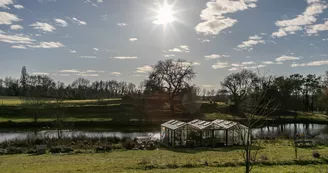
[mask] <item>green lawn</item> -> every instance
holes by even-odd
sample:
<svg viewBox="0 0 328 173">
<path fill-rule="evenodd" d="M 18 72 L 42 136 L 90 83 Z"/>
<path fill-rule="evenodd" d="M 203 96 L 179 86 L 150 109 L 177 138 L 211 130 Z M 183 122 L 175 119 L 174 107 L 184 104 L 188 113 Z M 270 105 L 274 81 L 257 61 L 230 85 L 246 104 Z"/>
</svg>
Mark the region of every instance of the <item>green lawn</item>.
<svg viewBox="0 0 328 173">
<path fill-rule="evenodd" d="M 244 167 L 240 166 L 229 167 L 236 163 L 241 163 L 242 159 L 239 153 L 240 151 L 238 147 L 229 147 L 227 148 L 221 148 L 213 150 L 199 149 L 180 149 L 172 150 L 162 149 L 150 151 L 138 150 L 121 151 L 119 150 L 107 153 L 61 154 L 54 155 L 50 154 L 35 156 L 24 154 L 0 156 L 0 164 L 1 172 L 6 173 L 18 172 L 31 173 L 41 173 L 45 172 L 49 173 L 60 172 L 91 172 L 95 173 L 106 172 L 152 172 L 156 173 L 163 172 L 184 172 L 188 173 L 197 172 L 227 172 L 232 173 L 243 172 Z M 267 162 L 272 162 L 274 166 L 266 166 L 256 165 L 253 171 L 258 173 L 263 172 L 281 173 L 288 172 L 299 172 L 303 173 L 310 172 L 327 172 L 328 165 L 322 164 L 301 166 L 296 164 L 289 164 L 294 158 L 294 151 L 289 140 L 275 143 L 268 143 L 263 146 L 258 155 L 259 161 L 262 155 L 268 158 Z M 314 148 L 298 148 L 299 160 L 314 161 L 321 160 L 311 157 L 314 150 L 320 153 L 322 158 L 328 158 L 328 147 L 321 146 Z M 150 165 L 154 165 L 158 167 L 145 171 L 145 164 Z M 180 166 L 186 164 L 197 165 L 192 168 L 183 168 Z M 216 164 L 223 164 L 230 163 L 230 166 L 217 167 Z M 180 168 L 169 168 L 165 165 L 176 165 Z M 209 165 L 204 167 L 205 160 Z"/>
</svg>

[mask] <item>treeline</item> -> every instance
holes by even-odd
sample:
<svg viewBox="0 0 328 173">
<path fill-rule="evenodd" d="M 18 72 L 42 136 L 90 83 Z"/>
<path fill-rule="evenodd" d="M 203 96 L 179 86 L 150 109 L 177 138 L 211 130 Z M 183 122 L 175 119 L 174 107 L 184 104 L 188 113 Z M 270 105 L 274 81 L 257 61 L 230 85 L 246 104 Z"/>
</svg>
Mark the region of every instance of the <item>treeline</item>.
<svg viewBox="0 0 328 173">
<path fill-rule="evenodd" d="M 92 99 L 107 98 L 120 97 L 124 95 L 131 94 L 136 94 L 140 92 L 137 88 L 135 84 L 123 81 L 110 80 L 104 81 L 103 80 L 91 82 L 87 79 L 83 78 L 79 78 L 75 80 L 70 84 L 66 85 L 62 82 L 58 81 L 54 81 L 53 79 L 46 75 L 29 75 L 25 67 L 23 67 L 21 73 L 20 79 L 16 79 L 9 77 L 4 78 L 6 79 L 0 79 L 0 96 L 10 96 L 33 97 L 53 98 L 72 99 Z"/>
<path fill-rule="evenodd" d="M 270 106 L 277 105 L 280 110 L 289 110 L 309 112 L 320 111 L 327 111 L 328 99 L 328 72 L 322 76 L 318 76 L 314 74 L 310 74 L 305 76 L 298 74 L 293 74 L 289 76 L 277 76 L 279 77 L 261 75 L 252 71 L 246 70 L 241 71 L 227 76 L 221 84 L 222 85 L 222 89 L 218 91 L 217 96 L 227 95 L 231 102 L 235 105 L 241 105 L 249 98 L 259 93 L 263 94 L 261 100 L 264 102 L 272 101 Z"/>
<path fill-rule="evenodd" d="M 182 95 L 188 91 L 192 90 L 194 94 L 203 100 L 222 101 L 238 107 L 254 95 L 263 94 L 262 102 L 267 102 L 272 99 L 271 106 L 278 105 L 280 110 L 288 110 L 312 112 L 317 111 L 328 111 L 328 71 L 323 75 L 319 76 L 312 74 L 304 76 L 300 74 L 293 74 L 289 76 L 268 76 L 249 70 L 244 70 L 228 75 L 221 83 L 221 89 L 213 90 L 205 90 L 190 84 L 192 80 L 196 77 L 196 73 L 194 72 L 192 63 L 181 60 L 175 61 L 168 59 L 169 60 L 160 61 L 155 65 L 149 75 L 148 79 L 142 82 L 139 87 L 132 83 L 121 81 L 111 80 L 103 81 L 103 80 L 91 82 L 84 78 L 78 78 L 70 84 L 66 85 L 62 82 L 57 82 L 48 76 L 44 75 L 29 75 L 23 66 L 20 79 L 14 79 L 8 76 L 4 79 L 0 79 L 0 95 L 5 96 L 39 97 L 48 98 L 77 99 L 94 99 L 120 97 L 126 95 L 141 95 L 146 92 L 148 94 L 154 92 L 165 92 L 169 95 L 169 99 L 171 103 L 171 109 L 174 110 L 174 98 Z"/>
</svg>

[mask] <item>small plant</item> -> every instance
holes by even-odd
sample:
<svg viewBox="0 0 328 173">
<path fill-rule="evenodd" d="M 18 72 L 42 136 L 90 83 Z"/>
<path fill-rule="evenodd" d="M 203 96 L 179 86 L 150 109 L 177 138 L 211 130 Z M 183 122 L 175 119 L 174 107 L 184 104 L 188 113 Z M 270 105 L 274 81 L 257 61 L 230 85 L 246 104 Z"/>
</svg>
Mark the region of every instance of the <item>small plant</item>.
<svg viewBox="0 0 328 173">
<path fill-rule="evenodd" d="M 320 153 L 317 151 L 313 151 L 312 154 L 313 157 L 316 158 L 320 158 Z"/>
<path fill-rule="evenodd" d="M 268 161 L 269 160 L 267 156 L 265 155 L 263 155 L 259 158 L 263 161 Z"/>
</svg>

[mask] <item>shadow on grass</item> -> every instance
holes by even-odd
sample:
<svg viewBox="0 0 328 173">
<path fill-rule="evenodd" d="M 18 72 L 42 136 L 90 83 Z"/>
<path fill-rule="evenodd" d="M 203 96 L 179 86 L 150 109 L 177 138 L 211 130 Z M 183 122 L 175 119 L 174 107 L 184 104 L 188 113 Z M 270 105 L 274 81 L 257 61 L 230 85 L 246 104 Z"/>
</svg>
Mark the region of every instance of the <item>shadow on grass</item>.
<svg viewBox="0 0 328 173">
<path fill-rule="evenodd" d="M 165 148 L 167 150 L 174 152 L 181 153 L 196 154 L 202 152 L 210 151 L 225 152 L 240 151 L 244 149 L 243 146 L 225 146 L 212 148 L 206 147 L 188 148 L 178 148 L 166 147 L 167 146 L 161 148 Z M 265 148 L 263 147 L 253 147 L 252 150 L 257 150 L 255 149 L 261 150 Z"/>
</svg>

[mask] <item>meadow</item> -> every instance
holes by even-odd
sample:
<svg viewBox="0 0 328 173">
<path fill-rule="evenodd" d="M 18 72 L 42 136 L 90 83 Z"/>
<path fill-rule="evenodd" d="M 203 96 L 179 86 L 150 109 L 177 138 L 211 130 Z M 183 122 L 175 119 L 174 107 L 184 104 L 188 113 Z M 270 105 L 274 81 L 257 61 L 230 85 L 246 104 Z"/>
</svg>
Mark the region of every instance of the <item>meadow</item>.
<svg viewBox="0 0 328 173">
<path fill-rule="evenodd" d="M 0 162 L 1 172 L 8 173 L 17 172 L 34 173 L 49 172 L 47 173 L 64 172 L 143 172 L 152 172 L 156 173 L 163 172 L 227 172 L 235 173 L 244 171 L 243 160 L 240 154 L 240 147 L 225 147 L 213 149 L 211 148 L 193 149 L 180 149 L 160 148 L 156 150 L 114 150 L 110 152 L 102 153 L 95 153 L 92 151 L 86 151 L 82 152 L 77 150 L 69 154 L 55 154 L 33 155 L 26 154 L 6 155 L 0 156 Z M 277 172 L 281 173 L 288 172 L 326 172 L 328 169 L 327 163 L 328 155 L 328 146 L 318 146 L 298 149 L 298 159 L 295 161 L 294 150 L 291 141 L 285 140 L 279 140 L 277 141 L 265 141 L 259 151 L 256 163 L 252 172 Z M 317 158 L 313 157 L 314 152 L 319 153 L 321 157 Z"/>
</svg>

